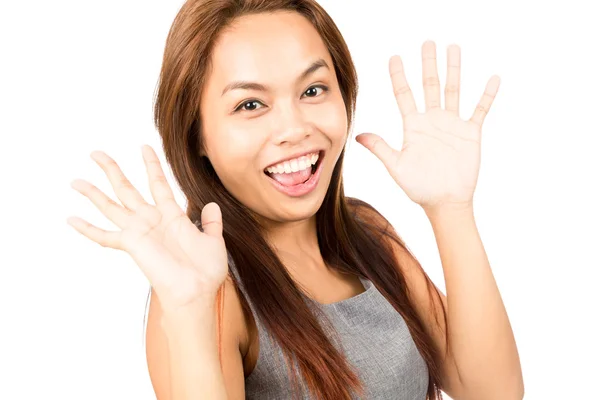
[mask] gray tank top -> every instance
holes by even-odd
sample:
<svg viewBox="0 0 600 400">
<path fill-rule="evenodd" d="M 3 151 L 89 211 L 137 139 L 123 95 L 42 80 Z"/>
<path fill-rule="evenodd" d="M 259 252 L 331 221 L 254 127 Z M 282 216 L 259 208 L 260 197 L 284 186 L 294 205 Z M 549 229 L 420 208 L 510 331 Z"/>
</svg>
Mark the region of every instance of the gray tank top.
<svg viewBox="0 0 600 400">
<path fill-rule="evenodd" d="M 344 355 L 356 370 L 365 390 L 365 397 L 359 400 L 426 400 L 429 376 L 427 366 L 417 349 L 403 318 L 369 280 L 360 278 L 365 291 L 351 298 L 330 304 L 321 304 L 305 296 L 306 300 L 324 311 L 341 340 Z M 293 388 L 287 371 L 283 351 L 258 318 L 255 308 L 249 300 L 244 288 L 240 287 L 251 308 L 258 328 L 259 344 L 259 355 L 254 369 L 245 381 L 246 400 L 286 400 L 292 398 Z M 304 400 L 312 400 L 304 382 L 300 377 Z M 230 257 L 231 272 L 240 278 Z M 328 324 L 321 324 L 327 335 Z M 321 320 L 317 312 L 316 317 Z"/>
</svg>

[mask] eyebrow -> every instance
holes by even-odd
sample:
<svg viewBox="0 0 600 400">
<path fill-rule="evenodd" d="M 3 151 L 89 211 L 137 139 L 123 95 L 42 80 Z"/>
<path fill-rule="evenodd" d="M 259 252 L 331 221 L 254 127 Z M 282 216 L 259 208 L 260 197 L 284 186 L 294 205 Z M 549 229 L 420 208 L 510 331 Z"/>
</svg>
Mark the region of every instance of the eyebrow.
<svg viewBox="0 0 600 400">
<path fill-rule="evenodd" d="M 267 85 L 262 84 L 254 82 L 244 81 L 234 81 L 229 84 L 223 89 L 222 96 L 227 92 L 231 90 L 237 89 L 241 89 L 263 91 L 268 91 L 269 89 Z M 329 69 L 328 65 L 323 59 L 319 59 L 314 62 L 303 72 L 300 75 L 297 79 L 297 82 L 301 81 L 314 72 L 323 67 Z"/>
</svg>

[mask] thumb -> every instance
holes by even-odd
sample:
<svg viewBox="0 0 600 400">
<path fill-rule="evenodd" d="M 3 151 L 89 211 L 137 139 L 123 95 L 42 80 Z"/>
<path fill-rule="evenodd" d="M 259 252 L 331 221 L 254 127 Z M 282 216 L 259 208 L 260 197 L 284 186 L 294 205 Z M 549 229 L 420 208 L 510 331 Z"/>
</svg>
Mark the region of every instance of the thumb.
<svg viewBox="0 0 600 400">
<path fill-rule="evenodd" d="M 372 133 L 363 133 L 356 136 L 355 140 L 359 143 L 365 147 L 370 151 L 387 166 L 393 157 L 394 151 L 387 143 L 384 139 L 377 135 Z"/>
<path fill-rule="evenodd" d="M 213 202 L 206 204 L 201 213 L 201 220 L 202 228 L 203 232 L 211 236 L 218 237 L 222 236 L 222 216 L 220 208 L 217 203 Z"/>
</svg>

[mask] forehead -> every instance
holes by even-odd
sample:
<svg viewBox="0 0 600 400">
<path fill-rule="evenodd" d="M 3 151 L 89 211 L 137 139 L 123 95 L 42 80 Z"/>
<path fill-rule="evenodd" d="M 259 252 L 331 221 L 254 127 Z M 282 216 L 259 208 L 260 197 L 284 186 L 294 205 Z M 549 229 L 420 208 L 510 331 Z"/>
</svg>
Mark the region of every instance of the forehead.
<svg viewBox="0 0 600 400">
<path fill-rule="evenodd" d="M 282 79 L 294 79 L 316 59 L 323 58 L 331 67 L 332 63 L 330 55 L 318 32 L 308 20 L 296 12 L 278 12 L 269 14 L 258 14 L 241 17 L 222 33 L 213 50 L 212 59 L 213 68 L 210 81 L 224 85 L 234 79 L 240 79 L 268 81 Z"/>
</svg>

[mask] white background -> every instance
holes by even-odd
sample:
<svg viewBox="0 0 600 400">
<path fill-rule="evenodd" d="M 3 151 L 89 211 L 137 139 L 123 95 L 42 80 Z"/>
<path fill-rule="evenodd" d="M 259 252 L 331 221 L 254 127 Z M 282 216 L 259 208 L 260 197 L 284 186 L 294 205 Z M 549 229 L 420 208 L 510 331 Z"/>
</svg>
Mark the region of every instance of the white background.
<svg viewBox="0 0 600 400">
<path fill-rule="evenodd" d="M 152 102 L 167 32 L 182 2 L 178 1 L 3 1 L 0 7 L 0 126 L 3 144 L 0 148 L 1 193 L 0 310 L 0 399 L 155 399 L 145 364 L 143 326 L 148 282 L 127 254 L 103 248 L 80 235 L 64 221 L 73 214 L 109 230 L 115 228 L 91 203 L 68 185 L 75 178 L 87 179 L 114 197 L 106 176 L 88 156 L 94 150 L 102 150 L 114 157 L 134 184 L 150 199 L 140 148 L 145 142 L 160 151 L 159 136 L 152 123 Z M 440 80 L 445 84 L 447 44 L 456 43 L 462 48 L 461 117 L 469 119 L 490 76 L 498 74 L 502 80 L 497 98 L 483 126 L 482 163 L 475 199 L 476 221 L 516 335 L 524 373 L 527 399 L 600 398 L 592 384 L 599 375 L 598 280 L 600 237 L 599 187 L 600 27 L 592 3 L 581 0 L 561 6 L 535 2 L 322 0 L 321 4 L 329 11 L 349 43 L 361 81 L 357 120 L 353 136 L 366 130 L 381 134 L 393 146 L 402 146 L 401 118 L 391 90 L 387 61 L 392 54 L 400 54 L 420 110 L 424 111 L 421 78 L 421 44 L 429 38 L 437 43 Z M 390 178 L 380 162 L 352 139 L 347 155 L 344 177 L 347 194 L 370 202 L 390 219 L 437 285 L 444 288 L 442 269 L 430 224 L 418 205 L 412 203 Z"/>
</svg>

